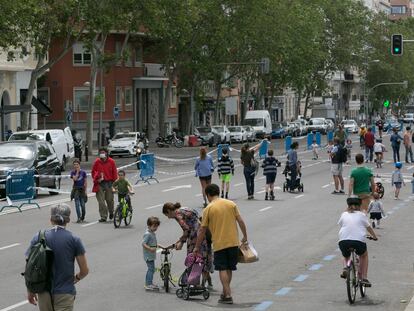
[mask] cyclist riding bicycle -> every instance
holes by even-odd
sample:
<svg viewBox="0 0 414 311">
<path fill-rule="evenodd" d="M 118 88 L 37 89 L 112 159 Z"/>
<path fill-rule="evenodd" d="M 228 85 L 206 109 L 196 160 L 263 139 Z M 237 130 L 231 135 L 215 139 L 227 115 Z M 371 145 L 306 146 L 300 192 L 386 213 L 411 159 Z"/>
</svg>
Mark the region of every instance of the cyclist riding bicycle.
<svg viewBox="0 0 414 311">
<path fill-rule="evenodd" d="M 361 280 L 361 284 L 369 288 L 371 285 L 367 278 L 368 270 L 368 254 L 366 242 L 366 238 L 367 230 L 374 240 L 377 240 L 377 236 L 372 228 L 366 215 L 360 211 L 361 201 L 358 197 L 349 197 L 347 200 L 348 209 L 342 213 L 338 223 L 341 227 L 339 234 L 339 247 L 344 258 L 344 268 L 340 276 L 342 278 L 346 278 L 347 276 L 346 264 L 350 257 L 352 248 L 360 258 L 360 262 L 358 275 Z"/>
<path fill-rule="evenodd" d="M 129 195 L 134 193 L 133 190 L 132 186 L 129 182 L 125 177 L 125 175 L 126 175 L 124 170 L 119 170 L 118 173 L 118 179 L 113 183 L 112 188 L 113 192 L 118 192 L 118 202 L 121 202 L 121 199 L 124 198 L 128 204 L 129 208 L 132 209 L 131 203 Z"/>
</svg>

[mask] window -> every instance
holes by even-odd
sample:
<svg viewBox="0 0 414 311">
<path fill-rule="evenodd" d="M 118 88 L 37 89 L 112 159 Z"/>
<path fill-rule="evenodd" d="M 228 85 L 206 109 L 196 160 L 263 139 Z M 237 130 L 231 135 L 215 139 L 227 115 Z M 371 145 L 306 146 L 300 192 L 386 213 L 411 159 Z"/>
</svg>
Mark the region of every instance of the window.
<svg viewBox="0 0 414 311">
<path fill-rule="evenodd" d="M 125 111 L 132 111 L 132 88 L 130 87 L 125 87 L 125 91 L 124 89 L 125 95 L 124 93 L 125 101 Z"/>
<path fill-rule="evenodd" d="M 407 12 L 407 7 L 405 6 L 392 6 L 391 9 L 391 13 L 394 14 L 406 14 Z"/>
<path fill-rule="evenodd" d="M 119 109 L 119 111 L 122 111 L 122 87 L 116 87 L 116 105 Z"/>
<path fill-rule="evenodd" d="M 142 66 L 143 60 L 143 48 L 141 44 L 135 46 L 135 56 L 134 63 L 135 61 L 135 66 Z"/>
<path fill-rule="evenodd" d="M 37 98 L 42 101 L 48 106 L 50 107 L 49 90 L 49 88 L 39 88 L 37 91 Z"/>
<path fill-rule="evenodd" d="M 82 43 L 75 43 L 73 46 L 73 64 L 76 65 L 90 65 L 91 63 L 91 53 L 84 47 Z"/>
<path fill-rule="evenodd" d="M 73 94 L 74 101 L 74 105 L 75 111 L 80 112 L 87 112 L 88 107 L 89 103 L 89 88 L 86 88 L 80 87 L 78 88 L 74 88 L 74 96 Z M 94 108 L 94 112 L 99 112 L 99 104 L 95 102 Z M 96 95 L 100 94 L 100 90 L 98 87 L 96 90 Z M 105 101 L 104 99 L 103 108 L 102 110 L 104 113 L 105 109 Z M 103 89 L 103 94 L 105 99 L 105 89 Z"/>
</svg>

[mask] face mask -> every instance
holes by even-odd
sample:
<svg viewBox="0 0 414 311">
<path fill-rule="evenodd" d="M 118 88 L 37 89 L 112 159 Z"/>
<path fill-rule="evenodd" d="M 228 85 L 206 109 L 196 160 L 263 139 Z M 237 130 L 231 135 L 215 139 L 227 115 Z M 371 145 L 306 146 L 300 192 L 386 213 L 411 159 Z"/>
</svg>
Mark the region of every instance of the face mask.
<svg viewBox="0 0 414 311">
<path fill-rule="evenodd" d="M 99 157 L 102 159 L 105 159 L 106 158 L 106 154 L 104 153 L 100 153 Z"/>
</svg>

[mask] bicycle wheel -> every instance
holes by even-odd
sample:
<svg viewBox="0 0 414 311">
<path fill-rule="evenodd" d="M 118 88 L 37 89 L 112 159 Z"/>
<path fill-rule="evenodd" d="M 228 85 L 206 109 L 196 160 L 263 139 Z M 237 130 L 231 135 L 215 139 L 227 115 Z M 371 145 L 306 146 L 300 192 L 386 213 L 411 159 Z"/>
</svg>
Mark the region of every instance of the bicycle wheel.
<svg viewBox="0 0 414 311">
<path fill-rule="evenodd" d="M 133 210 L 128 208 L 126 214 L 126 215 L 124 219 L 125 225 L 127 226 L 131 223 L 133 212 Z"/>
<path fill-rule="evenodd" d="M 165 291 L 167 293 L 169 293 L 169 289 L 170 275 L 170 270 L 168 265 L 164 265 L 164 277 L 163 279 Z"/>
<path fill-rule="evenodd" d="M 119 228 L 122 222 L 122 211 L 120 207 L 118 207 L 115 212 L 113 220 L 114 226 L 115 228 Z"/>
<path fill-rule="evenodd" d="M 347 269 L 347 276 L 346 280 L 347 290 L 348 299 L 351 305 L 352 304 L 355 302 L 357 286 L 356 288 L 357 281 L 356 278 L 356 274 L 355 267 L 353 262 L 352 261 L 350 265 Z"/>
</svg>

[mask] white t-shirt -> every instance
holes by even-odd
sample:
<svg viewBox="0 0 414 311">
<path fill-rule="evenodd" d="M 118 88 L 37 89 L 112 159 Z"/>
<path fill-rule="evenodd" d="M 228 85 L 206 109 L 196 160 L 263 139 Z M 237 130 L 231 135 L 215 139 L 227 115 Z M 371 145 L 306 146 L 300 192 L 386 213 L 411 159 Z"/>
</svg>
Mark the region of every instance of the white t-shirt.
<svg viewBox="0 0 414 311">
<path fill-rule="evenodd" d="M 353 240 L 360 241 L 365 243 L 365 239 L 367 232 L 366 228 L 370 226 L 368 218 L 363 212 L 357 211 L 352 213 L 345 211 L 341 216 L 338 223 L 341 227 L 339 234 L 339 241 L 346 240 Z"/>
<path fill-rule="evenodd" d="M 374 152 L 380 152 L 382 153 L 383 151 L 383 147 L 385 150 L 385 146 L 381 143 L 375 143 L 374 146 Z"/>
</svg>

